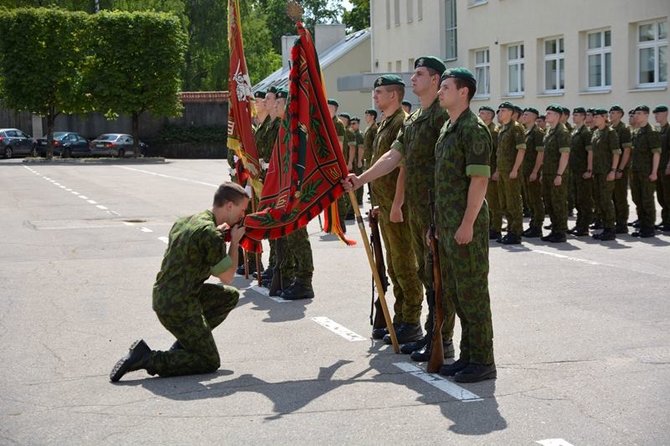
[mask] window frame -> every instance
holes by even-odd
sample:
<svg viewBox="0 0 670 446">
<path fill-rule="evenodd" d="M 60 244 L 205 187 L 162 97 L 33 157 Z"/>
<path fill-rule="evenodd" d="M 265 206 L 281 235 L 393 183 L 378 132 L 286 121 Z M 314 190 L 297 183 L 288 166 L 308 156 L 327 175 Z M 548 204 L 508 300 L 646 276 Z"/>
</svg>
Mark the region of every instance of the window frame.
<svg viewBox="0 0 670 446">
<path fill-rule="evenodd" d="M 525 95 L 525 44 L 521 41 L 516 43 L 508 44 L 506 47 L 507 71 L 507 96 L 521 96 Z M 513 66 L 517 66 L 521 68 L 517 72 L 517 83 L 521 88 L 517 91 L 511 91 L 511 69 Z M 518 56 L 514 59 L 510 59 L 510 49 L 515 47 L 518 47 L 518 55 L 523 53 L 523 56 Z"/>
<path fill-rule="evenodd" d="M 474 97 L 479 98 L 488 98 L 491 94 L 491 68 L 490 49 L 487 47 L 473 50 L 474 71 L 475 77 L 477 80 L 477 90 Z M 485 57 L 483 62 L 478 63 L 477 60 L 478 53 L 484 53 Z M 483 69 L 484 73 L 484 83 L 480 82 L 479 71 Z"/>
<path fill-rule="evenodd" d="M 668 57 L 668 29 L 667 20 L 653 20 L 651 21 L 639 22 L 635 28 L 636 34 L 635 40 L 636 44 L 636 80 L 638 88 L 668 87 L 668 84 Z M 641 50 L 654 49 L 654 67 L 653 71 L 654 77 L 654 81 L 650 82 L 642 82 L 641 75 Z M 654 39 L 649 41 L 643 42 L 640 41 L 640 27 L 651 24 L 654 25 Z M 661 46 L 666 48 L 666 64 L 665 81 L 661 81 L 660 50 Z M 660 39 L 659 26 L 663 23 L 666 27 L 666 35 L 664 39 Z"/>
<path fill-rule="evenodd" d="M 557 36 L 542 39 L 543 65 L 543 80 L 544 94 L 550 94 L 565 93 L 565 40 L 563 36 Z M 547 81 L 547 62 L 551 61 L 555 61 L 557 67 L 555 80 L 556 82 L 556 89 L 548 88 Z M 556 52 L 547 54 L 546 43 L 554 41 L 556 45 Z M 563 86 L 561 86 L 561 78 L 563 81 Z"/>
</svg>

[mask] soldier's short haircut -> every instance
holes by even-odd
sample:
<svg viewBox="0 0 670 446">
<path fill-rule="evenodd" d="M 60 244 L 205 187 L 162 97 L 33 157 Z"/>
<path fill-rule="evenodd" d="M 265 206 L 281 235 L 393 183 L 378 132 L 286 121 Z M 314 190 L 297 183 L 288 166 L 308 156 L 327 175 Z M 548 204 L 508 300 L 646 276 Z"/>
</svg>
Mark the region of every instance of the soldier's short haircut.
<svg viewBox="0 0 670 446">
<path fill-rule="evenodd" d="M 244 188 L 238 184 L 231 182 L 226 182 L 219 186 L 214 196 L 213 202 L 213 206 L 220 207 L 224 205 L 228 202 L 232 202 L 235 204 L 239 204 L 243 200 L 249 198 Z"/>
<path fill-rule="evenodd" d="M 388 92 L 396 92 L 398 99 L 399 103 L 403 103 L 402 102 L 404 98 L 405 91 L 405 87 L 400 85 L 387 85 L 382 88 L 386 88 Z"/>
<path fill-rule="evenodd" d="M 470 102 L 474 96 L 476 92 L 476 83 L 460 78 L 456 77 L 454 78 L 453 78 L 457 89 L 468 88 L 468 102 Z"/>
</svg>

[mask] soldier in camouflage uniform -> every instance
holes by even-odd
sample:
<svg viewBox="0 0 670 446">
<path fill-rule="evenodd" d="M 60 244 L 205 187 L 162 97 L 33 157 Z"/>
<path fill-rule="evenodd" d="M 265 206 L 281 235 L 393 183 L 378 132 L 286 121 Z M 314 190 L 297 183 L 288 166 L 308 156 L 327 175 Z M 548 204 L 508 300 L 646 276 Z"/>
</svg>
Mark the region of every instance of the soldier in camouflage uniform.
<svg viewBox="0 0 670 446">
<path fill-rule="evenodd" d="M 343 143 L 344 159 L 347 164 L 347 167 L 350 172 L 355 172 L 355 164 L 357 143 L 355 134 L 351 127 L 351 116 L 347 113 L 340 113 L 339 117 L 345 129 L 345 134 Z M 345 220 L 354 220 L 355 215 L 351 201 L 347 193 L 340 198 L 345 204 Z"/>
<path fill-rule="evenodd" d="M 606 125 L 607 109 L 593 109 L 595 130 L 592 137 L 591 148 L 587 161 L 587 173 L 592 172 L 595 203 L 603 223 L 603 232 L 592 236 L 596 239 L 606 241 L 616 239 L 615 224 L 615 216 L 613 195 L 615 176 L 621 151 L 616 130 Z"/>
<path fill-rule="evenodd" d="M 670 232 L 670 126 L 668 123 L 668 107 L 665 105 L 659 105 L 654 108 L 653 112 L 657 123 L 661 139 L 661 148 L 662 148 L 658 173 L 657 186 L 657 199 L 662 209 L 661 222 L 656 228 L 666 232 Z"/>
<path fill-rule="evenodd" d="M 613 196 L 615 211 L 615 232 L 618 234 L 628 233 L 628 225 L 629 211 L 628 196 L 630 156 L 632 144 L 631 131 L 622 121 L 624 115 L 624 111 L 619 105 L 615 105 L 610 108 L 609 113 L 612 128 L 616 131 L 621 151 L 619 162 L 615 176 L 615 180 Z"/>
<path fill-rule="evenodd" d="M 639 230 L 632 233 L 633 236 L 646 237 L 653 237 L 655 233 L 655 222 L 656 212 L 654 200 L 654 193 L 661 153 L 661 145 L 660 134 L 648 124 L 649 112 L 649 106 L 641 105 L 635 108 L 635 121 L 637 128 L 633 135 L 632 142 L 631 189 L 632 197 L 636 207 L 639 224 Z"/>
<path fill-rule="evenodd" d="M 377 111 L 373 109 L 369 109 L 365 111 L 365 118 L 367 127 L 364 136 L 364 140 L 363 161 L 364 167 L 362 170 L 369 168 L 371 166 L 371 162 L 373 150 L 373 142 L 377 132 L 378 126 L 376 119 L 377 119 Z M 371 196 L 370 186 L 368 184 L 368 200 Z"/>
<path fill-rule="evenodd" d="M 401 129 L 406 116 L 401 107 L 401 101 L 404 95 L 404 83 L 398 75 L 383 75 L 375 80 L 373 97 L 376 107 L 384 113 L 384 120 L 380 123 L 373 144 L 372 167 L 358 176 L 351 174 L 343 182 L 346 191 L 358 188 L 371 181 L 373 202 L 379 206 L 380 229 L 386 250 L 386 266 L 392 283 L 395 298 L 393 323 L 396 328 L 396 335 L 400 344 L 417 341 L 422 338 L 423 334 L 420 324 L 420 311 L 422 299 L 422 285 L 417 273 L 417 260 L 413 250 L 407 248 L 413 245 L 410 225 L 406 222 L 395 222 L 391 220 L 391 212 L 398 213 L 403 206 L 404 182 L 398 182 L 401 154 L 391 147 Z M 386 335 L 383 342 L 391 343 L 390 337 Z M 398 187 L 403 188 L 402 194 L 395 193 Z M 402 221 L 402 211 L 400 217 Z"/>
<path fill-rule="evenodd" d="M 498 134 L 496 170 L 490 178 L 498 182 L 499 205 L 503 216 L 507 219 L 507 234 L 497 241 L 503 244 L 520 244 L 523 230 L 523 211 L 519 170 L 523 161 L 526 148 L 524 131 L 513 118 L 514 105 L 509 102 L 504 102 L 499 105 L 498 112 L 498 119 L 501 125 Z"/>
<path fill-rule="evenodd" d="M 567 203 L 567 185 L 564 180 L 567 176 L 570 148 L 570 136 L 567 129 L 559 120 L 562 110 L 561 106 L 552 104 L 546 108 L 546 121 L 551 128 L 546 134 L 543 141 L 545 155 L 542 170 L 542 180 L 545 209 L 551 220 L 551 233 L 540 240 L 556 243 L 565 242 L 566 238 L 568 214 Z"/>
<path fill-rule="evenodd" d="M 543 163 L 544 155 L 544 149 L 543 142 L 544 134 L 535 123 L 540 112 L 534 108 L 530 107 L 525 109 L 523 116 L 524 124 L 526 128 L 525 136 L 526 146 L 522 170 L 522 185 L 526 192 L 531 218 L 529 228 L 524 231 L 522 235 L 531 238 L 540 237 L 542 234 L 542 224 L 544 220 L 545 214 L 544 204 L 542 198 L 542 188 L 540 178 L 540 170 Z"/>
<path fill-rule="evenodd" d="M 211 331 L 224 321 L 238 303 L 239 291 L 227 285 L 221 286 L 205 283 L 210 276 L 216 276 L 226 284 L 231 283 L 234 277 L 239 241 L 244 233 L 244 228 L 238 225 L 245 213 L 249 200 L 243 187 L 233 183 L 223 183 L 218 189 L 214 196 L 212 209 L 178 220 L 170 230 L 168 246 L 153 288 L 153 307 L 161 324 L 173 334 L 177 340 L 169 351 L 152 351 L 143 340 L 136 341 L 130 348 L 128 355 L 118 361 L 110 374 L 110 380 L 115 383 L 128 372 L 143 369 L 152 375 L 173 376 L 215 372 L 220 366 L 220 357 Z M 223 232 L 230 232 L 230 244 L 227 251 Z"/>
<path fill-rule="evenodd" d="M 439 373 L 448 376 L 453 376 L 456 382 L 476 382 L 497 377 L 493 349 L 493 331 L 488 284 L 489 260 L 488 234 L 489 224 L 489 213 L 485 199 L 490 171 L 490 156 L 493 143 L 487 127 L 470 109 L 470 101 L 476 90 L 476 82 L 473 74 L 465 68 L 454 68 L 444 72 L 439 93 L 440 106 L 448 111 L 450 118 L 443 127 L 435 148 L 435 176 L 436 222 L 442 273 L 442 281 L 445 298 L 453 302 L 462 328 L 459 359 L 452 364 L 442 366 Z"/>
<path fill-rule="evenodd" d="M 354 154 L 352 166 L 354 173 L 358 175 L 362 173 L 363 169 L 364 137 L 360 130 L 360 118 L 354 115 L 351 120 L 350 127 L 353 133 L 356 146 L 355 155 Z M 355 194 L 359 205 L 362 204 L 363 196 L 363 189 L 358 189 Z"/>
<path fill-rule="evenodd" d="M 493 178 L 489 178 L 486 199 L 489 207 L 490 217 L 489 239 L 493 240 L 502 239 L 502 215 L 500 210 L 498 186 L 498 181 L 493 180 Z M 479 110 L 479 117 L 487 126 L 491 134 L 493 142 L 493 147 L 491 157 L 491 169 L 494 173 L 497 168 L 497 154 L 498 128 L 493 120 L 496 113 L 490 106 L 482 106 Z"/>
<path fill-rule="evenodd" d="M 346 148 L 345 143 L 346 131 L 345 127 L 340 119 L 338 119 L 337 112 L 340 104 L 333 98 L 327 100 L 331 117 L 334 123 L 340 146 L 340 150 L 342 150 L 343 156 L 346 160 Z M 346 226 L 345 222 L 348 209 L 349 197 L 344 195 L 337 199 L 338 209 L 338 213 L 342 228 L 342 229 L 346 234 Z"/>
<path fill-rule="evenodd" d="M 593 182 L 591 178 L 592 172 L 588 171 L 587 166 L 587 159 L 588 153 L 591 149 L 591 139 L 592 135 L 591 131 L 585 123 L 586 110 L 582 107 L 578 107 L 573 110 L 573 121 L 576 125 L 571 133 L 569 168 L 571 181 L 574 186 L 574 201 L 577 212 L 577 217 L 575 227 L 571 228 L 567 233 L 577 236 L 584 236 L 589 235 L 589 227 L 593 220 Z"/>
</svg>

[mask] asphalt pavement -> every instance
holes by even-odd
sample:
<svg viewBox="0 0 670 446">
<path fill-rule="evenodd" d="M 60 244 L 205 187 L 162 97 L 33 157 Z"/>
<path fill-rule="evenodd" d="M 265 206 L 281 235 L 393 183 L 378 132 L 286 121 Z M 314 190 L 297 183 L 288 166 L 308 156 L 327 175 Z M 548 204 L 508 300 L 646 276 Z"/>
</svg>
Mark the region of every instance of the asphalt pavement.
<svg viewBox="0 0 670 446">
<path fill-rule="evenodd" d="M 238 306 L 214 333 L 223 364 L 215 374 L 159 379 L 141 371 L 129 373 L 117 384 L 109 383 L 108 373 L 134 340 L 142 338 L 154 349 L 167 349 L 175 339 L 161 326 L 151 308 L 151 288 L 161 262 L 171 224 L 176 218 L 209 208 L 216 186 L 229 178 L 226 160 L 168 160 L 161 164 L 26 164 L 18 160 L 1 160 L 0 171 L 0 445 L 225 444 L 357 445 L 410 444 L 583 446 L 588 445 L 670 445 L 670 234 L 642 240 L 625 235 L 610 243 L 572 237 L 561 246 L 530 239 L 515 248 L 490 244 L 490 278 L 498 380 L 463 385 L 425 372 L 425 367 L 369 337 L 371 277 L 358 228 L 348 221 L 348 235 L 359 242 L 353 248 L 320 231 L 318 219 L 307 226 L 314 255 L 316 299 L 283 303 L 268 297 L 241 276 L 234 281 L 243 293 Z"/>
</svg>

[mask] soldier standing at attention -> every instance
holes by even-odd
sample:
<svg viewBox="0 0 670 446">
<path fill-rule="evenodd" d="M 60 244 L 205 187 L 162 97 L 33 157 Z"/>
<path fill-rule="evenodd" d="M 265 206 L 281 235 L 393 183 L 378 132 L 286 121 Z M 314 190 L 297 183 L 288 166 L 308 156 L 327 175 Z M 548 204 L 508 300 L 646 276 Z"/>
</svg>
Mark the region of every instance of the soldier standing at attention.
<svg viewBox="0 0 670 446">
<path fill-rule="evenodd" d="M 635 121 L 637 128 L 632 137 L 631 191 L 633 200 L 636 206 L 639 224 L 639 230 L 631 234 L 636 237 L 653 237 L 655 233 L 655 224 L 656 212 L 654 200 L 654 192 L 660 160 L 661 150 L 660 134 L 648 124 L 649 114 L 649 106 L 641 105 L 635 108 Z"/>
<path fill-rule="evenodd" d="M 569 166 L 570 166 L 570 177 L 574 185 L 575 199 L 575 204 L 577 211 L 577 217 L 575 227 L 571 228 L 567 233 L 577 236 L 584 236 L 589 235 L 589 226 L 592 222 L 593 218 L 593 183 L 591 179 L 591 172 L 587 168 L 587 159 L 588 153 L 591 149 L 591 140 L 592 134 L 585 122 L 586 110 L 582 107 L 578 107 L 573 110 L 573 121 L 575 126 L 571 134 Z"/>
<path fill-rule="evenodd" d="M 536 124 L 540 130 L 544 133 L 546 130 L 546 116 L 544 115 L 539 115 L 536 121 Z"/>
<path fill-rule="evenodd" d="M 660 224 L 656 228 L 665 232 L 670 232 L 670 126 L 668 123 L 668 107 L 665 105 L 659 105 L 653 109 L 655 120 L 658 125 L 658 129 L 661 139 L 661 153 L 657 183 L 657 200 L 662 208 L 662 219 Z"/>
<path fill-rule="evenodd" d="M 363 158 L 364 168 L 369 168 L 372 157 L 372 144 L 377 131 L 378 127 L 376 120 L 378 115 L 376 110 L 372 109 L 366 110 L 364 115 L 367 127 L 364 136 L 364 145 Z"/>
<path fill-rule="evenodd" d="M 220 357 L 211 331 L 224 321 L 238 303 L 239 291 L 229 285 L 220 286 L 204 282 L 211 276 L 217 277 L 225 284 L 230 284 L 234 277 L 237 261 L 239 241 L 245 232 L 244 228 L 238 225 L 244 216 L 250 199 L 242 187 L 234 183 L 223 183 L 216 191 L 211 209 L 176 221 L 169 232 L 169 242 L 153 290 L 153 308 L 161 324 L 177 338 L 170 351 L 152 351 L 142 339 L 133 343 L 128 354 L 117 362 L 110 374 L 110 380 L 115 383 L 128 372 L 144 369 L 151 375 L 174 376 L 215 372 L 220 367 Z M 223 235 L 230 232 L 230 244 L 227 251 Z"/>
<path fill-rule="evenodd" d="M 629 163 L 631 151 L 631 130 L 621 121 L 624 115 L 624 111 L 619 105 L 615 105 L 610 108 L 609 113 L 612 128 L 616 131 L 621 151 L 622 151 L 616 171 L 613 198 L 615 210 L 615 233 L 622 234 L 628 233 L 629 206 L 628 201 L 629 171 Z"/>
<path fill-rule="evenodd" d="M 363 167 L 364 137 L 360 130 L 360 118 L 356 116 L 351 118 L 350 127 L 353 134 L 356 146 L 353 162 L 353 172 L 357 174 L 357 175 L 363 172 Z M 359 204 L 362 204 L 363 194 L 363 189 L 356 190 L 356 197 Z"/>
<path fill-rule="evenodd" d="M 391 147 L 403 125 L 406 116 L 401 107 L 401 102 L 404 96 L 404 83 L 399 76 L 389 74 L 378 77 L 374 84 L 373 98 L 376 106 L 383 114 L 384 118 L 379 125 L 373 144 L 372 166 L 358 177 L 353 173 L 341 182 L 347 191 L 360 187 L 367 182 L 371 182 L 374 203 L 379 205 L 379 213 L 380 227 L 386 251 L 386 262 L 388 273 L 393 284 L 393 291 L 395 298 L 393 322 L 399 343 L 404 344 L 420 340 L 423 336 L 420 321 L 420 313 L 422 298 L 422 285 L 417 271 L 419 267 L 413 250 L 407 248 L 413 245 L 410 225 L 406 222 L 394 222 L 391 218 L 391 210 L 396 214 L 393 220 L 404 220 L 401 210 L 403 203 L 397 201 L 404 192 L 404 182 L 399 182 L 398 166 L 401 159 L 400 153 Z M 391 344 L 390 337 L 387 333 L 384 337 L 384 342 Z M 401 195 L 396 192 L 399 186 L 403 188 Z"/>
<path fill-rule="evenodd" d="M 555 243 L 565 242 L 566 238 L 568 214 L 567 203 L 567 184 L 563 181 L 567 174 L 570 150 L 570 136 L 566 128 L 560 121 L 562 106 L 551 104 L 546 109 L 546 120 L 550 128 L 543 140 L 545 155 L 542 170 L 542 180 L 545 209 L 551 220 L 551 233 L 540 240 Z"/>
<path fill-rule="evenodd" d="M 345 138 L 346 130 L 344 125 L 338 117 L 337 112 L 340 104 L 334 99 L 331 98 L 327 101 L 330 114 L 333 121 L 340 146 L 340 150 L 342 150 L 344 159 L 346 159 L 345 144 Z M 338 213 L 343 232 L 346 233 L 346 226 L 345 222 L 347 210 L 348 197 L 343 196 L 337 199 L 338 207 Z"/>
<path fill-rule="evenodd" d="M 403 111 L 408 115 L 410 114 L 412 109 L 412 105 L 409 101 L 405 100 L 403 100 L 401 104 L 402 106 Z"/>
<path fill-rule="evenodd" d="M 526 129 L 525 136 L 526 147 L 522 170 L 522 185 L 526 190 L 531 218 L 529 228 L 522 233 L 524 237 L 535 238 L 542 236 L 542 226 L 545 215 L 545 211 L 542 196 L 542 188 L 540 180 L 540 170 L 542 166 L 544 157 L 543 133 L 536 124 L 539 113 L 535 108 L 530 107 L 525 109 L 523 117 Z"/>
<path fill-rule="evenodd" d="M 497 241 L 503 244 L 520 244 L 523 230 L 523 212 L 519 171 L 523 162 L 526 148 L 525 136 L 523 131 L 512 118 L 514 107 L 510 102 L 502 102 L 498 109 L 498 120 L 502 124 L 498 134 L 497 155 L 497 167 L 492 176 L 493 181 L 498 181 L 498 191 L 501 214 L 507 219 L 507 234 Z"/>
<path fill-rule="evenodd" d="M 489 178 L 486 198 L 489 208 L 490 216 L 489 239 L 494 240 L 500 239 L 502 236 L 501 232 L 502 228 L 502 215 L 500 209 L 498 186 L 499 182 Z M 493 147 L 491 157 L 491 169 L 494 173 L 497 165 L 496 160 L 497 154 L 498 128 L 493 120 L 496 114 L 492 107 L 486 106 L 479 107 L 479 117 L 487 126 L 491 134 L 493 142 Z"/>
<path fill-rule="evenodd" d="M 603 241 L 607 241 L 616 239 L 615 224 L 615 217 L 613 195 L 615 177 L 621 151 L 616 131 L 607 125 L 607 109 L 593 109 L 595 130 L 592 137 L 591 147 L 587 161 L 588 166 L 587 173 L 593 173 L 593 188 L 596 206 L 603 223 L 603 232 L 599 234 L 594 234 L 593 238 Z"/>
<path fill-rule="evenodd" d="M 445 297 L 454 303 L 462 330 L 459 359 L 451 365 L 442 365 L 439 374 L 453 376 L 456 382 L 477 382 L 497 377 L 493 348 L 493 331 L 488 284 L 489 260 L 488 232 L 489 224 L 489 214 L 485 198 L 490 172 L 489 161 L 493 143 L 487 127 L 470 109 L 470 102 L 476 91 L 476 81 L 473 74 L 465 68 L 452 68 L 443 73 L 439 95 L 440 106 L 448 111 L 450 118 L 443 127 L 435 148 L 435 176 L 436 222 L 442 270 L 442 280 Z"/>
</svg>

